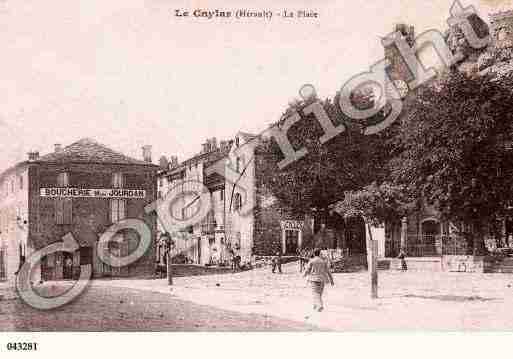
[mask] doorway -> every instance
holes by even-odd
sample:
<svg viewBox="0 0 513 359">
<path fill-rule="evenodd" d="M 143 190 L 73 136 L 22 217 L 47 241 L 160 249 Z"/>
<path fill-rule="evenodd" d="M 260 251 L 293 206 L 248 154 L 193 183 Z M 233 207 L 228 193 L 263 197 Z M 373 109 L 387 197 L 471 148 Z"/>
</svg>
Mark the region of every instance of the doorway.
<svg viewBox="0 0 513 359">
<path fill-rule="evenodd" d="M 434 219 L 425 219 L 421 224 L 421 237 L 419 245 L 419 256 L 432 256 L 437 254 L 436 247 L 437 237 L 439 237 L 441 233 L 441 227 L 440 222 Z"/>
<path fill-rule="evenodd" d="M 63 279 L 67 280 L 68 279 L 73 279 L 73 253 L 65 252 L 63 252 Z"/>
<path fill-rule="evenodd" d="M 294 255 L 296 255 L 299 244 L 299 231 L 295 230 L 285 230 L 285 254 Z"/>
</svg>

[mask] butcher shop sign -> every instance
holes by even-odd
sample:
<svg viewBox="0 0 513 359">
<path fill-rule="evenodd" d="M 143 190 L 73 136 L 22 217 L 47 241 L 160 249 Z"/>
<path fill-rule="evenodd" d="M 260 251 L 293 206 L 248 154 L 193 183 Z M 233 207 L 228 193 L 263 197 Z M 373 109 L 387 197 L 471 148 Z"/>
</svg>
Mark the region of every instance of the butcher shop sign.
<svg viewBox="0 0 513 359">
<path fill-rule="evenodd" d="M 302 230 L 304 225 L 304 221 L 294 220 L 283 220 L 285 221 L 281 221 L 281 228 L 285 230 Z"/>
<path fill-rule="evenodd" d="M 40 197 L 61 198 L 111 198 L 134 199 L 144 199 L 146 196 L 146 191 L 139 189 L 96 189 L 74 188 L 64 188 L 40 188 Z"/>
</svg>

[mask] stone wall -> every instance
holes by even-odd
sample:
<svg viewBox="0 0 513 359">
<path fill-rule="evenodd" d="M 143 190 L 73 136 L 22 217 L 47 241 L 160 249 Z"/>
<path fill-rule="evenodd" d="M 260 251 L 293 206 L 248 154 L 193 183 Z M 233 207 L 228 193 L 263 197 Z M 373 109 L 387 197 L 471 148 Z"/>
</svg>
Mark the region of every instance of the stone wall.
<svg viewBox="0 0 513 359">
<path fill-rule="evenodd" d="M 272 194 L 263 184 L 263 174 L 259 169 L 259 165 L 264 159 L 258 155 L 258 151 L 256 151 L 255 160 L 255 179 L 256 189 L 254 214 L 253 243 L 253 254 L 259 256 L 271 256 L 282 250 L 282 230 L 280 222 L 284 220 L 304 220 L 304 216 L 298 215 L 294 215 L 279 205 L 278 200 L 274 198 Z M 307 225 L 305 225 L 302 230 L 303 236 L 305 242 L 311 234 Z"/>
</svg>

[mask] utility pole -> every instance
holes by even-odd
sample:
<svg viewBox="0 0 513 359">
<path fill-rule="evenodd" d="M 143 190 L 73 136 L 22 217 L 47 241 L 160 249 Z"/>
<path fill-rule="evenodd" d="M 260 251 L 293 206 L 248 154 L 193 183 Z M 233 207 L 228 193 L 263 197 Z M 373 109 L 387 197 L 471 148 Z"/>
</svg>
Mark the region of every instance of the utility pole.
<svg viewBox="0 0 513 359">
<path fill-rule="evenodd" d="M 170 249 L 168 249 L 167 254 L 167 272 L 168 284 L 169 286 L 173 285 L 172 272 L 171 257 L 171 253 Z"/>
<path fill-rule="evenodd" d="M 367 255 L 368 269 L 370 274 L 371 286 L 371 298 L 374 299 L 378 298 L 378 278 L 377 267 L 377 263 L 378 241 L 373 240 L 370 223 L 366 221 L 368 233 L 369 235 L 367 243 Z"/>
</svg>

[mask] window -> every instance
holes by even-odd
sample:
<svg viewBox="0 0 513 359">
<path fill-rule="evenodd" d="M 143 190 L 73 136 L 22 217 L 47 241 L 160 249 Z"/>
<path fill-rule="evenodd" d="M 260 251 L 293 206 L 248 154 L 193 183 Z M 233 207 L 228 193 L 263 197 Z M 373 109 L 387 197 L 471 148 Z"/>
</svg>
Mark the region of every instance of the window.
<svg viewBox="0 0 513 359">
<path fill-rule="evenodd" d="M 69 174 L 67 172 L 59 173 L 59 174 L 57 178 L 57 185 L 60 187 L 68 187 L 69 185 Z"/>
<path fill-rule="evenodd" d="M 116 223 L 120 221 L 121 220 L 125 219 L 126 215 L 125 207 L 125 200 L 123 199 L 112 199 L 111 202 L 111 221 L 112 223 Z"/>
<path fill-rule="evenodd" d="M 57 198 L 55 201 L 55 220 L 56 224 L 61 225 L 68 225 L 72 224 L 72 198 Z M 57 179 L 57 183 L 58 187 L 69 187 L 69 175 L 66 171 L 58 174 Z"/>
<path fill-rule="evenodd" d="M 508 32 L 505 28 L 500 28 L 498 31 L 497 36 L 497 40 L 499 41 L 503 41 L 507 38 Z"/>
<path fill-rule="evenodd" d="M 242 197 L 240 193 L 236 193 L 234 199 L 234 209 L 235 211 L 239 211 L 241 209 L 242 205 Z"/>
<path fill-rule="evenodd" d="M 18 177 L 19 181 L 19 189 L 22 190 L 24 185 L 23 181 L 23 177 L 21 176 Z"/>
<path fill-rule="evenodd" d="M 83 265 L 92 264 L 93 253 L 92 248 L 93 247 L 80 247 L 79 251 L 80 255 L 80 265 Z"/>
<path fill-rule="evenodd" d="M 240 157 L 237 157 L 236 160 L 236 172 L 240 173 L 240 159 L 241 161 Z"/>
<path fill-rule="evenodd" d="M 220 201 L 224 201 L 224 189 L 223 189 L 221 190 L 220 191 Z"/>
<path fill-rule="evenodd" d="M 68 225 L 72 224 L 72 207 L 73 209 L 72 202 L 72 198 L 64 198 L 62 199 L 55 199 L 55 218 L 56 224 L 61 225 Z"/>
<path fill-rule="evenodd" d="M 112 182 L 113 187 L 116 188 L 123 188 L 124 184 L 123 182 L 124 182 L 123 174 L 121 173 L 113 173 Z"/>
</svg>

